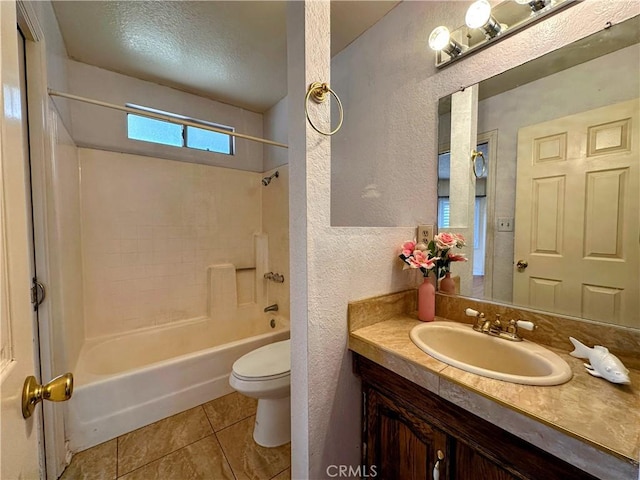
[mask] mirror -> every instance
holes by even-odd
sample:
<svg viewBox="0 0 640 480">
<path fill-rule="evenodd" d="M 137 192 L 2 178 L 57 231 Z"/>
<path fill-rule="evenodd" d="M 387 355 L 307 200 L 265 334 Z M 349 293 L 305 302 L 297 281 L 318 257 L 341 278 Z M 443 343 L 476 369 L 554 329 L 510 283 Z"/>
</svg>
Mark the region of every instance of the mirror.
<svg viewBox="0 0 640 480">
<path fill-rule="evenodd" d="M 487 173 L 477 181 L 473 238 L 473 287 L 463 295 L 640 329 L 639 250 L 639 153 L 640 17 L 634 17 L 479 84 L 478 120 L 478 145 L 487 161 Z M 439 101 L 439 144 L 438 221 L 440 230 L 448 229 L 448 149 L 451 126 L 451 96 Z"/>
</svg>

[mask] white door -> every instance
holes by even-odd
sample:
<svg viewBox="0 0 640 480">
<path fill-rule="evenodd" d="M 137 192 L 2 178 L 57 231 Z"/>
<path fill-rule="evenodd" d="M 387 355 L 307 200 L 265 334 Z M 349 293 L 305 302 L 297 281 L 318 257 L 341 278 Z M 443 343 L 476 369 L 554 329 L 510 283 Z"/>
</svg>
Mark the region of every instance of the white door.
<svg viewBox="0 0 640 480">
<path fill-rule="evenodd" d="M 640 100 L 636 99 L 527 127 L 519 131 L 518 144 L 514 279 L 514 303 L 550 311 L 640 328 L 639 208 Z M 527 268 L 517 268 L 517 261 L 528 262 Z"/>
<path fill-rule="evenodd" d="M 35 348 L 33 314 L 30 300 L 31 262 L 29 243 L 30 233 L 28 219 L 30 214 L 27 201 L 27 172 L 24 160 L 20 81 L 18 54 L 16 7 L 15 2 L 1 1 L 0 6 L 0 222 L 0 458 L 0 479 L 40 479 L 40 441 L 41 410 L 27 420 L 22 417 L 21 399 L 23 384 L 26 377 L 35 374 Z"/>
</svg>

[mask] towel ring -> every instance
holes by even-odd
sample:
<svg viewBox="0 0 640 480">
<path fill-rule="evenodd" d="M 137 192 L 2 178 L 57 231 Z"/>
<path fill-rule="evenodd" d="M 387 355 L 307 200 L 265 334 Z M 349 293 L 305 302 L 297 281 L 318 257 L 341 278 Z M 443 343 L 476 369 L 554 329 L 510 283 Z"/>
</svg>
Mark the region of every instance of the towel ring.
<svg viewBox="0 0 640 480">
<path fill-rule="evenodd" d="M 487 165 L 486 160 L 483 153 L 480 151 L 473 150 L 471 155 L 472 169 L 476 179 L 484 177 L 487 172 Z M 477 173 L 477 160 L 478 156 L 482 158 L 482 168 L 480 174 Z"/>
<path fill-rule="evenodd" d="M 310 85 L 305 98 L 305 112 L 307 120 L 314 130 L 319 133 L 326 136 L 332 136 L 341 128 L 344 117 L 343 106 L 337 94 L 325 83 L 314 82 Z M 325 132 L 316 127 L 309 116 L 308 103 L 310 98 L 319 104 L 324 102 L 327 98 L 327 94 L 333 95 L 338 105 L 340 118 L 337 127 L 333 130 L 329 132 Z"/>
</svg>

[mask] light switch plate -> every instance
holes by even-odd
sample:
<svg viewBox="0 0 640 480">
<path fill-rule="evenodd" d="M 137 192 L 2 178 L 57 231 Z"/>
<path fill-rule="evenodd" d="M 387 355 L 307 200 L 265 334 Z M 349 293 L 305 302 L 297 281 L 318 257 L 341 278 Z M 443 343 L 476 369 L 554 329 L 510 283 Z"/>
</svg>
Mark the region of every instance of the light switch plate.
<svg viewBox="0 0 640 480">
<path fill-rule="evenodd" d="M 498 231 L 503 232 L 510 232 L 514 231 L 514 218 L 512 217 L 498 217 Z"/>
<path fill-rule="evenodd" d="M 434 225 L 418 225 L 417 230 L 417 234 L 416 238 L 418 243 L 424 243 L 426 246 L 432 240 L 434 236 Z"/>
</svg>

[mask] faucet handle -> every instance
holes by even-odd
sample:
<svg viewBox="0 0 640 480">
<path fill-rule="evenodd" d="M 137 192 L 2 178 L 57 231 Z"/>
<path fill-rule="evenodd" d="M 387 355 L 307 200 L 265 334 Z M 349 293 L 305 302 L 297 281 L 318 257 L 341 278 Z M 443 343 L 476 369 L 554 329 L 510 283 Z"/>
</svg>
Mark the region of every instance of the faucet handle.
<svg viewBox="0 0 640 480">
<path fill-rule="evenodd" d="M 537 329 L 537 327 L 533 322 L 529 321 L 522 320 L 518 320 L 515 322 L 518 328 L 521 328 L 530 331 Z"/>
<path fill-rule="evenodd" d="M 465 313 L 467 316 L 476 317 L 480 317 L 480 316 L 484 317 L 484 314 L 476 310 L 469 308 L 468 307 L 465 311 Z"/>
<path fill-rule="evenodd" d="M 476 319 L 473 329 L 477 331 L 483 331 L 484 323 L 485 325 L 485 319 L 484 321 L 485 316 L 484 313 L 482 313 L 476 310 L 469 308 L 467 308 L 464 313 L 468 316 L 475 317 Z"/>
</svg>

